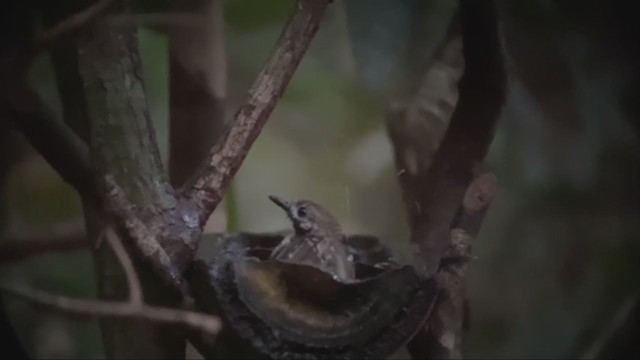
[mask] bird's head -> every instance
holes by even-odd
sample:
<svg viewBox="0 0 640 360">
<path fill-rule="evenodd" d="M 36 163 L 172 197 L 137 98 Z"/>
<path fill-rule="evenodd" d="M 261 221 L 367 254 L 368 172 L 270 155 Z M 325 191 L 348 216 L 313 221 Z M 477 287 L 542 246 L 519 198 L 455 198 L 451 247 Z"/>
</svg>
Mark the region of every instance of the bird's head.
<svg viewBox="0 0 640 360">
<path fill-rule="evenodd" d="M 269 199 L 285 211 L 287 215 L 292 222 L 297 235 L 319 234 L 330 235 L 341 235 L 342 231 L 339 223 L 331 213 L 319 204 L 309 200 L 288 201 L 276 196 L 270 194 Z"/>
</svg>

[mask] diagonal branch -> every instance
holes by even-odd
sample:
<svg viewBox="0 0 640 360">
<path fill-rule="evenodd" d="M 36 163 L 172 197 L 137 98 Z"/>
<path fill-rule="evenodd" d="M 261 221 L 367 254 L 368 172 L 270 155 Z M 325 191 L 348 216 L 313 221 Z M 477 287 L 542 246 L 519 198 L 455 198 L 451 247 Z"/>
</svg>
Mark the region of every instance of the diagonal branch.
<svg viewBox="0 0 640 360">
<path fill-rule="evenodd" d="M 17 57 L 28 61 L 16 65 L 26 68 L 37 53 L 66 39 L 77 34 L 81 30 L 88 26 L 92 25 L 98 19 L 108 13 L 112 6 L 124 0 L 99 0 L 82 10 L 61 21 L 51 28 L 43 31 L 36 35 L 34 39 L 29 43 L 25 44 L 20 44 L 16 47 L 6 52 Z"/>
<path fill-rule="evenodd" d="M 34 48 L 36 49 L 44 48 L 75 34 L 89 24 L 98 18 L 104 15 L 110 10 L 112 5 L 122 1 L 123 0 L 100 0 L 83 10 L 70 16 L 55 26 L 39 34 L 34 43 Z"/>
<path fill-rule="evenodd" d="M 459 84 L 459 99 L 446 132 L 429 169 L 419 180 L 424 185 L 413 195 L 419 210 L 414 213 L 411 219 L 411 242 L 419 247 L 419 257 L 424 261 L 425 274 L 432 274 L 438 269 L 440 260 L 449 243 L 451 226 L 466 190 L 482 163 L 492 141 L 495 129 L 506 95 L 506 76 L 502 55 L 502 47 L 498 27 L 496 11 L 492 0 L 460 0 L 460 19 L 465 69 Z"/>
<path fill-rule="evenodd" d="M 14 89 L 14 96 L 20 98 L 8 99 L 4 98 L 0 105 L 0 110 L 7 119 L 13 121 L 16 127 L 28 141 L 60 176 L 81 195 L 87 197 L 95 204 L 99 203 L 99 197 L 93 181 L 93 176 L 90 163 L 88 147 L 68 126 L 48 113 L 38 96 L 33 90 L 24 87 L 22 91 Z"/>
<path fill-rule="evenodd" d="M 202 227 L 222 198 L 225 190 L 240 166 L 282 95 L 316 32 L 329 0 L 299 0 L 293 13 L 278 40 L 274 53 L 250 89 L 246 103 L 237 111 L 229 129 L 218 143 L 210 151 L 208 157 L 195 177 L 186 185 L 183 194 L 199 208 L 199 222 Z"/>
</svg>

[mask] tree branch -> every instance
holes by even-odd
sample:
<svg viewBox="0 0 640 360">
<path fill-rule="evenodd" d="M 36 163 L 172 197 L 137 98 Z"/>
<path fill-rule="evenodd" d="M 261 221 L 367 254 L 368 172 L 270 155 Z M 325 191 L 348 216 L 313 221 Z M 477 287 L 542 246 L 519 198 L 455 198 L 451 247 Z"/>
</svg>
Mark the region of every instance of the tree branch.
<svg viewBox="0 0 640 360">
<path fill-rule="evenodd" d="M 421 210 L 421 204 L 416 196 L 424 190 L 424 180 L 449 123 L 458 99 L 457 85 L 464 70 L 464 61 L 462 53 L 462 42 L 458 17 L 456 12 L 450 20 L 446 34 L 431 56 L 432 60 L 426 63 L 420 76 L 413 75 L 417 80 L 410 87 L 413 91 L 390 104 L 386 117 L 387 132 L 393 145 L 394 160 L 406 210 L 409 219 L 414 219 Z"/>
<path fill-rule="evenodd" d="M 130 291 L 130 299 L 126 302 L 113 302 L 94 300 L 75 299 L 21 286 L 14 286 L 0 285 L 0 292 L 23 299 L 35 305 L 42 306 L 64 314 L 85 317 L 98 317 L 137 319 L 173 324 L 181 324 L 215 335 L 221 328 L 220 319 L 206 314 L 145 305 L 142 300 L 142 292 L 139 281 L 131 260 L 122 244 L 112 228 L 107 228 L 104 233 L 126 273 Z"/>
<path fill-rule="evenodd" d="M 101 176 L 108 174 L 113 175 L 132 203 L 142 211 L 159 213 L 168 208 L 174 207 L 176 200 L 166 178 L 159 154 L 154 127 L 149 115 L 144 87 L 144 81 L 141 75 L 142 66 L 138 49 L 138 37 L 136 28 L 115 29 L 105 26 L 96 26 L 78 41 L 78 62 L 79 70 L 84 86 L 91 126 L 91 157 L 93 168 Z"/>
<path fill-rule="evenodd" d="M 436 359 L 458 359 L 462 357 L 462 341 L 465 321 L 466 293 L 464 281 L 471 252 L 471 240 L 477 236 L 487 210 L 497 191 L 497 179 L 493 174 L 487 173 L 478 177 L 471 183 L 464 196 L 462 204 L 452 226 L 450 243 L 445 254 L 441 270 L 436 274 L 440 291 L 438 301 L 424 328 L 406 345 L 413 359 L 431 358 Z"/>
<path fill-rule="evenodd" d="M 470 241 L 478 233 L 488 206 L 496 191 L 497 183 L 494 175 L 485 174 L 472 181 L 482 163 L 493 138 L 493 134 L 505 97 L 506 78 L 495 11 L 492 0 L 460 0 L 459 15 L 454 17 L 446 40 L 424 78 L 422 88 L 405 108 L 394 106 L 387 119 L 389 135 L 394 147 L 396 166 L 410 220 L 411 241 L 417 248 L 416 256 L 427 277 L 435 274 L 440 290 L 439 300 L 425 326 L 407 346 L 413 358 L 461 358 L 462 336 L 466 301 L 464 278 L 470 253 Z M 459 83 L 459 93 L 454 95 L 452 83 L 456 82 L 463 61 L 464 71 Z M 462 35 L 462 60 L 457 53 L 458 32 Z M 448 123 L 446 131 L 440 139 L 442 124 Z M 445 79 L 444 84 L 437 84 L 436 79 Z M 429 75 L 435 72 L 442 72 L 442 76 Z"/>
<path fill-rule="evenodd" d="M 287 86 L 318 28 L 321 19 L 330 0 L 299 0 L 293 13 L 278 40 L 272 56 L 249 91 L 248 100 L 236 113 L 229 129 L 218 143 L 209 152 L 208 158 L 202 165 L 198 173 L 184 188 L 183 195 L 199 208 L 199 225 L 203 226 L 222 198 L 226 188 L 238 169 L 269 117 L 277 102 L 282 96 Z"/>
<path fill-rule="evenodd" d="M 435 273 L 439 266 L 440 260 L 449 243 L 451 226 L 458 208 L 471 181 L 482 163 L 492 141 L 496 125 L 505 99 L 506 77 L 502 56 L 502 48 L 493 0 L 460 0 L 460 13 L 461 30 L 463 38 L 463 52 L 465 69 L 459 85 L 459 99 L 446 132 L 428 171 L 417 179 L 423 185 L 413 194 L 417 209 L 411 219 L 411 242 L 419 247 L 419 256 L 424 262 L 424 270 L 427 275 Z"/>
<path fill-rule="evenodd" d="M 60 176 L 81 195 L 86 197 L 95 204 L 99 204 L 99 197 L 96 190 L 91 169 L 88 147 L 68 126 L 48 113 L 38 96 L 30 89 L 24 87 L 22 91 L 16 88 L 14 96 L 19 97 L 0 104 L 0 109 L 6 118 L 12 120 L 17 128 L 27 140 Z"/>
<path fill-rule="evenodd" d="M 176 188 L 181 186 L 198 170 L 200 165 L 208 156 L 208 152 L 218 141 L 226 129 L 227 114 L 227 58 L 223 0 L 181 0 L 173 4 L 170 16 L 156 16 L 147 14 L 142 18 L 138 16 L 133 20 L 139 25 L 143 23 L 168 35 L 169 56 L 169 144 L 168 168 L 170 183 Z M 197 357 L 196 351 L 184 335 L 183 331 L 177 334 L 183 338 L 186 344 L 185 357 L 190 358 Z M 210 230 L 213 215 L 203 229 L 203 232 Z M 224 212 L 224 206 L 220 205 L 216 212 Z M 223 329 L 217 338 L 222 336 L 228 329 Z M 194 336 L 198 340 L 202 340 L 200 336 Z M 217 231 L 225 230 L 217 227 Z M 156 20 L 155 24 L 148 21 Z"/>
<path fill-rule="evenodd" d="M 81 11 L 70 16 L 53 27 L 37 35 L 33 48 L 38 49 L 50 46 L 55 43 L 75 34 L 86 26 L 107 13 L 113 5 L 123 0 L 100 0 Z"/>
<path fill-rule="evenodd" d="M 143 302 L 143 295 L 142 290 L 138 276 L 135 271 L 133 263 L 122 243 L 112 227 L 107 227 L 102 235 L 106 238 L 125 272 L 128 285 L 130 302 L 139 307 Z"/>
<path fill-rule="evenodd" d="M 84 232 L 73 232 L 73 233 L 48 237 L 43 236 L 35 237 L 31 237 L 5 238 L 0 241 L 0 266 L 23 260 L 30 257 L 50 252 L 72 250 L 84 248 L 88 248 L 88 243 Z"/>
<path fill-rule="evenodd" d="M 66 39 L 76 34 L 85 27 L 95 23 L 95 20 L 105 15 L 114 5 L 124 0 L 99 0 L 86 8 L 68 17 L 49 29 L 43 30 L 27 43 L 18 44 L 6 52 L 12 55 L 20 54 L 17 56 L 28 60 L 17 65 L 25 68 L 29 66 L 30 62 L 37 53 Z"/>
<path fill-rule="evenodd" d="M 99 203 L 90 168 L 89 153 L 87 145 L 63 123 L 48 113 L 38 96 L 26 83 L 26 74 L 32 60 L 36 53 L 76 33 L 102 16 L 116 3 L 121 0 L 102 0 L 69 17 L 50 29 L 39 34 L 31 44 L 26 44 L 5 54 L 0 60 L 0 71 L 4 80 L 0 96 L 0 108 L 5 118 L 13 121 L 20 132 L 26 137 L 29 142 L 62 177 L 68 183 L 78 191 L 81 195 L 85 196 L 95 203 Z"/>
<path fill-rule="evenodd" d="M 103 317 L 116 318 L 139 319 L 172 324 L 181 324 L 214 334 L 220 330 L 221 324 L 217 318 L 201 313 L 144 305 L 137 305 L 130 303 L 106 302 L 106 301 L 74 299 L 20 286 L 12 287 L 1 284 L 0 289 L 5 294 L 21 298 L 35 305 L 39 305 L 64 314 L 83 317 L 98 318 Z"/>
<path fill-rule="evenodd" d="M 105 183 L 107 190 L 107 197 L 105 200 L 109 213 L 117 219 L 117 223 L 123 225 L 144 259 L 150 263 L 158 275 L 162 277 L 170 285 L 180 292 L 184 297 L 188 296 L 188 291 L 181 273 L 165 250 L 156 239 L 154 235 L 139 218 L 132 205 L 128 200 L 122 189 L 116 183 L 113 177 L 109 175 L 105 177 Z"/>
</svg>

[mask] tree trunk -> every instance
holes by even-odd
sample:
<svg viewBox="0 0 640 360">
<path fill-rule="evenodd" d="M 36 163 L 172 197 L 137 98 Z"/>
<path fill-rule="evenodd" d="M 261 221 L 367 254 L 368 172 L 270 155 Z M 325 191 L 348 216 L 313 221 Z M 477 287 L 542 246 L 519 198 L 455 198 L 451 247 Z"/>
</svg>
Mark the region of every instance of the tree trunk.
<svg viewBox="0 0 640 360">
<path fill-rule="evenodd" d="M 131 202 L 137 207 L 150 214 L 156 213 L 173 205 L 174 198 L 166 180 L 155 144 L 155 132 L 149 117 L 145 95 L 140 58 L 138 51 L 137 30 L 133 25 L 116 29 L 99 25 L 78 40 L 78 65 L 87 104 L 87 113 L 90 125 L 90 144 L 92 161 L 96 175 L 112 174 Z M 178 328 L 149 323 L 106 319 L 101 322 L 106 357 L 111 358 L 140 358 L 171 359 L 184 358 L 184 339 L 177 335 Z M 127 295 L 127 281 L 120 265 L 108 246 L 104 244 L 95 249 L 99 297 L 105 299 L 124 299 Z M 145 296 L 145 301 L 150 304 L 174 307 L 179 305 L 177 296 L 170 291 L 145 263 L 134 258 Z M 101 220 L 91 224 L 91 215 L 87 212 L 88 221 L 93 229 L 99 228 Z"/>
</svg>

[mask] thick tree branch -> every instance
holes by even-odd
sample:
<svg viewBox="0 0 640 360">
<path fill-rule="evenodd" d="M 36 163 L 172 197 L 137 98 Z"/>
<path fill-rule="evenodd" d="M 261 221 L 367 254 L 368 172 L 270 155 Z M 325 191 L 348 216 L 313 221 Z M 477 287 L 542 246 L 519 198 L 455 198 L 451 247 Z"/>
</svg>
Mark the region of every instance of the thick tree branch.
<svg viewBox="0 0 640 360">
<path fill-rule="evenodd" d="M 419 180 L 424 184 L 413 195 L 417 208 L 411 220 L 411 242 L 419 247 L 419 257 L 424 260 L 424 270 L 427 275 L 435 273 L 450 240 L 450 229 L 458 208 L 469 185 L 482 163 L 492 141 L 496 124 L 505 99 L 506 77 L 502 55 L 502 48 L 493 0 L 460 0 L 460 17 L 465 67 L 459 86 L 459 99 L 444 137 L 429 169 Z"/>
<path fill-rule="evenodd" d="M 90 197 L 106 199 L 108 207 L 142 254 L 141 258 L 150 261 L 158 274 L 167 278 L 184 293 L 188 292 L 179 284 L 182 268 L 175 269 L 176 259 L 181 259 L 180 266 L 188 262 L 189 247 L 198 232 L 197 223 L 176 202 L 173 190 L 166 180 L 158 154 L 154 131 L 147 112 L 142 83 L 140 62 L 137 50 L 135 27 L 117 31 L 103 24 L 90 29 L 79 38 L 78 65 L 83 83 L 81 88 L 88 104 L 88 116 L 91 120 L 91 139 L 92 163 L 100 174 L 113 174 L 124 189 L 120 202 L 112 200 L 112 193 L 105 194 L 93 189 L 93 173 L 88 171 Z M 26 60 L 31 60 L 35 52 L 72 34 L 98 16 L 108 11 L 111 1 L 98 1 L 95 5 L 65 20 L 40 36 L 24 51 L 14 52 L 9 60 L 11 67 L 3 67 L 11 74 L 12 86 L 7 86 L 7 93 L 26 87 L 24 79 L 28 65 Z M 147 356 L 161 354 L 169 341 L 160 340 L 156 326 L 139 328 L 145 333 L 132 342 L 127 334 L 137 333 L 129 324 L 109 321 L 110 336 L 105 336 L 109 344 L 118 343 L 110 355 L 134 356 L 142 351 Z M 173 294 L 154 296 L 158 288 L 167 287 L 156 280 L 156 274 L 150 274 L 144 265 L 139 268 L 145 281 L 144 287 L 150 301 L 155 305 L 174 305 Z M 55 135 L 53 139 L 62 143 L 57 149 L 45 146 L 40 150 L 45 156 L 58 155 L 58 151 L 77 144 L 83 144 L 64 126 L 55 126 L 56 130 L 67 131 L 61 136 Z M 118 297 L 118 289 L 123 279 L 111 276 L 107 279 L 99 278 L 101 297 Z M 113 255 L 98 248 L 97 268 L 108 272 L 114 269 Z M 75 151 L 76 156 L 89 163 L 88 151 Z M 2 105 L 15 106 L 14 97 L 3 97 Z M 71 162 L 71 169 L 89 169 L 84 167 Z M 48 138 L 37 138 L 38 144 L 47 144 Z M 61 156 L 62 160 L 76 160 L 71 156 Z M 41 116 L 38 121 L 49 121 L 49 116 Z M 40 122 L 35 125 L 28 129 L 39 129 Z M 129 281 L 129 291 L 136 288 Z M 73 177 L 70 182 L 75 185 L 79 184 Z M 144 264 L 137 257 L 136 265 Z M 27 104 L 35 98 L 27 97 Z M 34 137 L 43 136 L 34 131 Z M 18 106 L 18 110 L 30 108 Z M 81 190 L 84 198 L 87 192 Z M 65 106 L 65 112 L 71 109 Z"/>
<path fill-rule="evenodd" d="M 438 301 L 424 328 L 416 335 L 408 345 L 408 349 L 414 359 L 458 359 L 462 357 L 462 340 L 464 331 L 466 299 L 465 277 L 471 252 L 471 240 L 477 236 L 487 210 L 497 191 L 497 180 L 493 174 L 487 173 L 478 177 L 471 183 L 464 196 L 462 204 L 452 225 L 450 242 L 444 257 L 441 270 L 437 274 L 438 285 L 440 290 Z"/>
<path fill-rule="evenodd" d="M 175 196 L 175 192 L 169 183 L 160 158 L 154 125 L 150 117 L 145 89 L 142 65 L 138 47 L 138 29 L 134 26 L 115 27 L 105 22 L 86 30 L 77 40 L 78 68 L 86 101 L 90 127 L 90 148 L 93 167 L 102 180 L 108 173 L 123 191 L 120 197 L 109 189 L 105 199 L 119 226 L 119 234 L 124 235 L 133 249 L 135 266 L 141 278 L 146 301 L 156 306 L 179 307 L 183 296 L 188 292 L 181 277 L 193 251 L 191 247 L 199 233 L 196 217 L 189 214 Z M 100 321 L 107 358 L 180 358 L 184 356 L 184 343 L 177 334 L 182 329 L 162 324 L 135 324 L 107 318 Z M 102 299 L 120 299 L 127 291 L 126 276 L 117 266 L 113 253 L 100 246 L 96 251 L 96 262 L 99 294 Z M 131 14 L 132 9 L 128 6 L 122 11 Z M 114 195 L 124 201 L 114 201 Z"/>
<path fill-rule="evenodd" d="M 137 16 L 134 20 L 137 24 L 145 23 L 154 29 L 168 34 L 169 56 L 169 177 L 172 186 L 180 187 L 198 170 L 200 165 L 208 156 L 208 152 L 218 141 L 226 128 L 227 62 L 223 0 L 182 0 L 173 3 L 171 15 L 162 17 L 146 14 L 143 19 Z M 187 358 L 194 358 L 197 352 L 190 344 L 186 344 L 185 354 Z M 210 226 L 214 214 L 202 231 L 211 231 Z M 180 336 L 186 342 L 185 332 L 178 332 L 176 337 Z M 224 212 L 224 207 L 220 205 L 216 212 Z M 215 231 L 224 231 L 222 227 Z M 156 19 L 155 23 L 148 22 Z"/>
<path fill-rule="evenodd" d="M 414 76 L 416 84 L 410 86 L 413 91 L 390 104 L 386 117 L 387 132 L 393 145 L 394 160 L 409 220 L 415 218 L 421 209 L 421 204 L 416 197 L 424 188 L 424 180 L 449 123 L 458 99 L 457 85 L 464 70 L 464 62 L 462 54 L 462 42 L 458 17 L 455 13 L 450 22 L 448 30 L 438 47 L 434 50 L 431 61 L 426 63 L 422 76 Z"/>
<path fill-rule="evenodd" d="M 137 33 L 136 28 L 115 29 L 104 25 L 94 27 L 79 39 L 78 62 L 79 70 L 84 86 L 91 126 L 91 154 L 93 167 L 100 175 L 111 174 L 122 188 L 131 202 L 141 210 L 157 213 L 174 206 L 176 201 L 167 180 L 160 158 L 153 125 L 150 119 L 146 101 L 140 56 L 138 52 Z"/>
<path fill-rule="evenodd" d="M 436 274 L 441 296 L 425 326 L 407 346 L 414 358 L 461 358 L 462 335 L 466 304 L 464 278 L 470 253 L 470 241 L 478 232 L 488 206 L 495 193 L 497 181 L 493 175 L 487 174 L 479 177 L 472 182 L 486 155 L 505 96 L 506 77 L 502 57 L 496 14 L 491 0 L 473 1 L 461 0 L 458 15 L 454 17 L 445 42 L 423 79 L 424 85 L 407 105 L 394 106 L 388 117 L 388 131 L 394 147 L 396 164 L 410 221 L 412 243 L 417 246 L 417 258 L 427 276 Z M 458 87 L 458 94 L 454 94 L 453 85 L 457 80 L 463 62 L 464 71 Z M 462 60 L 458 54 L 458 39 L 462 34 Z M 449 123 L 441 138 L 443 125 Z"/>
<path fill-rule="evenodd" d="M 250 148 L 268 119 L 277 102 L 282 96 L 289 82 L 316 32 L 329 0 L 299 0 L 293 13 L 278 40 L 272 56 L 249 91 L 248 99 L 235 115 L 230 128 L 218 143 L 209 152 L 209 156 L 193 179 L 185 186 L 184 195 L 199 208 L 199 225 L 203 227 L 208 218 L 222 199 L 225 190 L 246 156 Z"/>
</svg>

